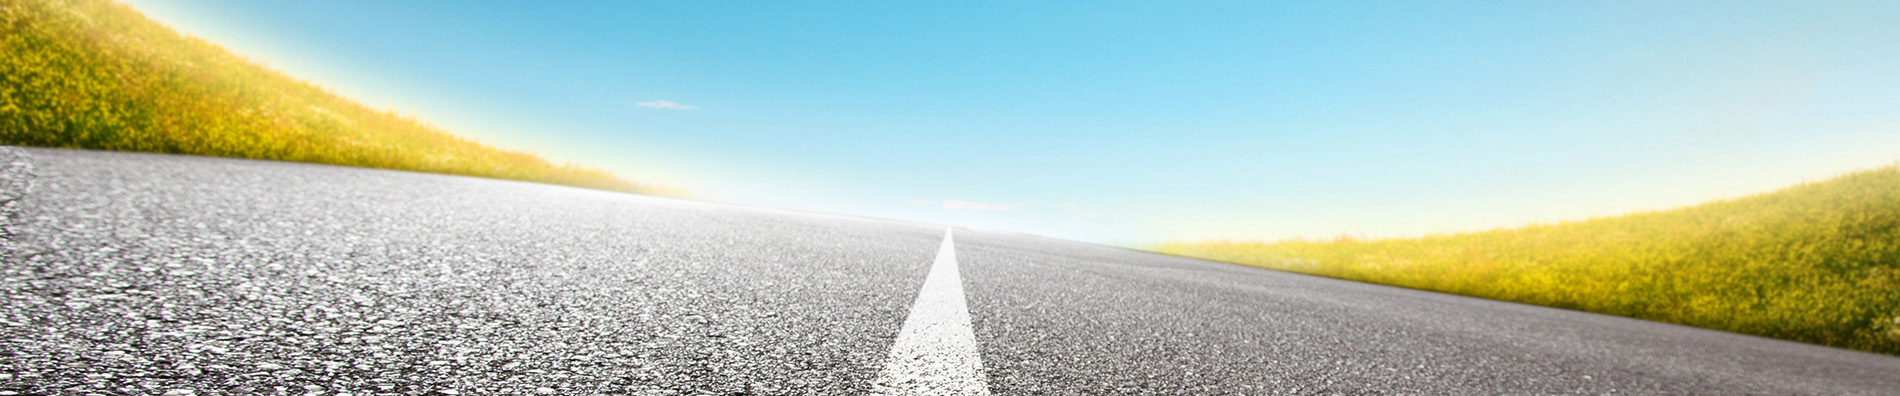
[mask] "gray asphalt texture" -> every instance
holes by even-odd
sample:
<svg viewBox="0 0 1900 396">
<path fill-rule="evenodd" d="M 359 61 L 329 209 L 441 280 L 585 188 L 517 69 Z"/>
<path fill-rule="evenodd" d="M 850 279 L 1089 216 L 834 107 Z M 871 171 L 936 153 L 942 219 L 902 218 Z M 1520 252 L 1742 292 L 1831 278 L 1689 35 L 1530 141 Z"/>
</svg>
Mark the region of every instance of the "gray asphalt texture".
<svg viewBox="0 0 1900 396">
<path fill-rule="evenodd" d="M 0 252 L 5 276 L 0 294 L 0 394 L 146 395 L 271 394 L 428 395 L 432 394 L 849 395 L 868 392 L 927 272 L 945 230 L 938 226 L 657 198 L 517 182 L 279 162 L 68 150 L 0 148 Z M 994 394 L 1900 394 L 1900 358 L 1598 315 L 1333 280 L 1036 237 L 958 229 L 957 252 L 988 384 Z"/>
</svg>

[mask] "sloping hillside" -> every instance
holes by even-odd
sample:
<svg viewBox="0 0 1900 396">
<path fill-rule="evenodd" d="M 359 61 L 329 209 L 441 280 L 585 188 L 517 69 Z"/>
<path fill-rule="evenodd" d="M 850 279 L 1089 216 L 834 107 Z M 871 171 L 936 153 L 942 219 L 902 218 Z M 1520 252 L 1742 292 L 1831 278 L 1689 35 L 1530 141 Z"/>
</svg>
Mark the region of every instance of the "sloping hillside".
<svg viewBox="0 0 1900 396">
<path fill-rule="evenodd" d="M 125 5 L 103 0 L 0 0 L 0 69 L 0 144 L 170 153 L 294 161 L 477 176 L 561 184 L 640 193 L 678 195 L 681 191 L 633 183 L 597 169 L 556 164 L 529 153 L 500 149 L 461 138 L 416 119 L 362 105 L 313 84 L 287 76 L 209 42 L 182 35 Z"/>
<path fill-rule="evenodd" d="M 1156 251 L 1347 279 L 1626 316 L 1890 354 L 1900 354 L 1900 167 L 1889 166 L 1749 197 L 1677 209 L 1566 223 L 1409 239 L 1258 242 L 1176 242 L 1154 246 Z"/>
</svg>

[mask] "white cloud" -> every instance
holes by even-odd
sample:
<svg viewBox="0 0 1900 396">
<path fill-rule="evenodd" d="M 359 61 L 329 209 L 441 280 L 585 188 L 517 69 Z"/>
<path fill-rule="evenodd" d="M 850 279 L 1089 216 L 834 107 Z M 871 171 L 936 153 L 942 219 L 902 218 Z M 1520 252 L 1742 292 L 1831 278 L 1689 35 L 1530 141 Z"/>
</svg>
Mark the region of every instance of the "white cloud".
<svg viewBox="0 0 1900 396">
<path fill-rule="evenodd" d="M 642 107 L 665 110 L 693 110 L 698 108 L 696 106 L 686 105 L 666 100 L 654 100 L 652 101 L 647 101 L 637 102 L 636 105 Z"/>
<path fill-rule="evenodd" d="M 1061 202 L 1054 205 L 1064 208 L 1072 214 L 1082 217 L 1091 217 L 1101 215 L 1102 212 L 1087 210 L 1083 209 L 1073 202 Z"/>
<path fill-rule="evenodd" d="M 943 207 L 951 209 L 958 209 L 988 211 L 1004 211 L 1017 209 L 1025 204 L 1021 203 L 995 203 L 954 200 L 946 200 L 941 203 Z"/>
<path fill-rule="evenodd" d="M 911 205 L 930 205 L 939 206 L 948 209 L 984 211 L 1004 211 L 1015 210 L 1025 205 L 1022 203 L 1002 203 L 982 202 L 955 200 L 914 200 L 909 202 Z"/>
</svg>

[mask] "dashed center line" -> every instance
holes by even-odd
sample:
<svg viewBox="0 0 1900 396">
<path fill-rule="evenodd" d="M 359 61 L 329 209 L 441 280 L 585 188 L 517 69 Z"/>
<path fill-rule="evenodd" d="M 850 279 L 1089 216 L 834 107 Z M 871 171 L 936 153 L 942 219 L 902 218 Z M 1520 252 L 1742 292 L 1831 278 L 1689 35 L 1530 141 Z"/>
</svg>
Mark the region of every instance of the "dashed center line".
<svg viewBox="0 0 1900 396">
<path fill-rule="evenodd" d="M 958 267 L 951 232 L 947 229 L 938 253 L 906 321 L 895 341 L 887 361 L 874 385 L 874 393 L 880 395 L 989 395 L 981 365 L 979 351 L 974 337 Z"/>
</svg>

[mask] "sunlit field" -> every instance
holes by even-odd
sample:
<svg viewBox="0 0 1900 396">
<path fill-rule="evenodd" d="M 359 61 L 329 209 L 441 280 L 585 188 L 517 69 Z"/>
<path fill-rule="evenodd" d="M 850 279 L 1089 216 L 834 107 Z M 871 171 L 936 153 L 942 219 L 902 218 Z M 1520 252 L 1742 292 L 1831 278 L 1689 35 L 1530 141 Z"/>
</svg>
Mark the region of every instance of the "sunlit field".
<svg viewBox="0 0 1900 396">
<path fill-rule="evenodd" d="M 477 176 L 548 183 L 649 194 L 681 195 L 677 189 L 631 183 L 599 169 L 553 163 L 530 153 L 500 149 L 453 135 L 414 117 L 367 107 L 314 84 L 288 76 L 209 42 L 185 36 L 124 5 L 98 0 L 0 0 L 0 93 L 0 144 L 184 154 L 293 161 Z"/>
<path fill-rule="evenodd" d="M 1749 197 L 1677 209 L 1574 222 L 1409 239 L 1258 242 L 1176 242 L 1153 247 L 1160 252 L 1354 280 L 1647 319 L 1889 354 L 1900 354 L 1900 168 L 1890 166 Z"/>
</svg>

